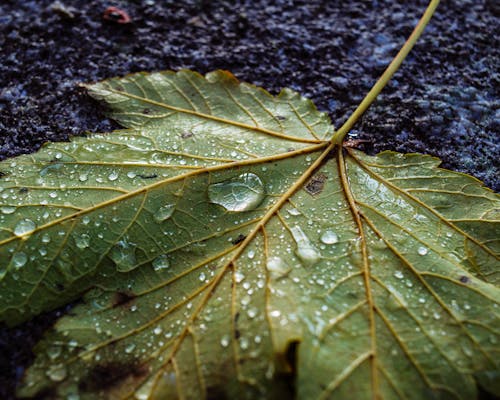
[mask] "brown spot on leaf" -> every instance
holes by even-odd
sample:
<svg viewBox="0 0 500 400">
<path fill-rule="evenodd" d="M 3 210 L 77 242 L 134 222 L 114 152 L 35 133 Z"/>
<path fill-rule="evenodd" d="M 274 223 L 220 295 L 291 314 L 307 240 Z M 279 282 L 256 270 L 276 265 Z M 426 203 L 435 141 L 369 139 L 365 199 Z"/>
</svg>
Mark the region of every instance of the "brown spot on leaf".
<svg viewBox="0 0 500 400">
<path fill-rule="evenodd" d="M 134 294 L 125 292 L 116 292 L 114 295 L 112 300 L 113 308 L 120 306 L 126 307 L 131 305 L 131 304 L 136 297 Z"/>
<path fill-rule="evenodd" d="M 182 133 L 181 136 L 182 139 L 186 139 L 191 137 L 194 136 L 193 132 L 190 131 L 186 131 Z"/>
<path fill-rule="evenodd" d="M 327 179 L 327 175 L 323 173 L 318 173 L 313 176 L 305 186 L 305 190 L 310 194 L 314 196 L 322 192 L 324 187 L 324 185 Z"/>
<path fill-rule="evenodd" d="M 246 236 L 242 234 L 239 234 L 231 243 L 234 245 L 236 245 L 240 243 L 245 240 Z"/>
<path fill-rule="evenodd" d="M 97 365 L 91 369 L 87 376 L 82 381 L 79 385 L 79 389 L 83 391 L 92 392 L 100 390 L 110 391 L 115 387 L 123 385 L 127 380 L 130 385 L 134 382 L 139 382 L 143 380 L 149 372 L 149 368 L 145 365 L 137 362 L 132 362 L 128 364 L 115 362 Z"/>
<path fill-rule="evenodd" d="M 461 283 L 469 283 L 470 281 L 470 279 L 466 276 L 461 276 L 459 279 Z"/>
</svg>

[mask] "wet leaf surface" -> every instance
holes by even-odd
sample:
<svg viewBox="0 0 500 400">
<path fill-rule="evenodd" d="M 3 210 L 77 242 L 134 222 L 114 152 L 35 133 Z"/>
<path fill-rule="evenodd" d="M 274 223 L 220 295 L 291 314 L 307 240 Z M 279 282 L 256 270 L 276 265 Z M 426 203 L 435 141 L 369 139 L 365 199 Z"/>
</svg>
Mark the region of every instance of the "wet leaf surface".
<svg viewBox="0 0 500 400">
<path fill-rule="evenodd" d="M 45 392 L 48 398 L 216 398 L 289 398 L 294 392 L 297 398 L 475 398 L 478 380 L 490 387 L 487 377 L 498 372 L 498 206 L 498 197 L 469 176 L 440 169 L 434 157 L 386 152 L 373 157 L 352 149 L 337 149 L 328 142 L 334 130 L 328 118 L 309 101 L 286 89 L 277 98 L 251 85 L 238 83 L 228 72 L 215 72 L 203 77 L 190 71 L 132 75 L 88 86 L 91 95 L 109 104 L 112 117 L 128 129 L 45 146 L 37 153 L 0 162 L 0 292 L 1 320 L 13 325 L 83 296 L 83 301 L 57 323 L 36 348 L 38 357 L 27 373 L 18 395 L 30 397 Z"/>
</svg>

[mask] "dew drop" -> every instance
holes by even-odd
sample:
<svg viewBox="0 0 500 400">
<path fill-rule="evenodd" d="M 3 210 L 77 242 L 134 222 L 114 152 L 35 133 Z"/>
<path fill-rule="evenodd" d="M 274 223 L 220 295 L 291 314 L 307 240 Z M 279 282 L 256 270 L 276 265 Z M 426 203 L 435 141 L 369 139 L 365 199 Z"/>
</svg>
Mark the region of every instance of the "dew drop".
<svg viewBox="0 0 500 400">
<path fill-rule="evenodd" d="M 0 207 L 0 211 L 4 214 L 11 214 L 15 212 L 16 211 L 16 207 L 10 206 L 2 206 L 4 207 Z"/>
<path fill-rule="evenodd" d="M 138 175 L 135 172 L 131 171 L 130 170 L 127 174 L 127 177 L 131 179 L 135 178 Z"/>
<path fill-rule="evenodd" d="M 137 262 L 135 253 L 136 249 L 135 245 L 131 244 L 125 239 L 118 242 L 111 250 L 109 253 L 109 257 L 115 262 L 118 271 L 122 272 L 126 272 L 131 270 L 136 267 Z"/>
<path fill-rule="evenodd" d="M 290 215 L 294 216 L 297 216 L 301 214 L 301 212 L 295 208 L 289 208 L 291 209 L 287 209 L 287 211 Z"/>
<path fill-rule="evenodd" d="M 159 208 L 155 214 L 154 217 L 155 220 L 160 223 L 165 221 L 171 217 L 174 211 L 175 205 L 171 204 L 167 204 Z"/>
<path fill-rule="evenodd" d="M 47 371 L 47 375 L 51 380 L 55 382 L 59 382 L 63 381 L 66 377 L 67 376 L 67 372 L 66 367 L 62 364 L 56 364 L 58 365 L 53 365 L 49 367 Z"/>
<path fill-rule="evenodd" d="M 206 279 L 206 274 L 202 272 L 203 273 L 200 273 L 199 277 L 199 281 L 204 282 Z"/>
<path fill-rule="evenodd" d="M 253 259 L 255 256 L 255 251 L 251 250 L 249 252 L 248 250 L 248 255 L 247 255 L 249 259 Z"/>
<path fill-rule="evenodd" d="M 229 336 L 225 335 L 221 338 L 220 342 L 221 346 L 225 348 L 229 346 L 230 340 Z"/>
<path fill-rule="evenodd" d="M 44 233 L 41 239 L 42 243 L 50 243 L 51 239 L 49 234 L 45 233 L 45 235 Z"/>
<path fill-rule="evenodd" d="M 241 282 L 245 279 L 245 275 L 239 271 L 236 271 L 234 274 L 235 279 L 236 283 L 240 283 Z"/>
<path fill-rule="evenodd" d="M 297 245 L 296 254 L 305 266 L 311 266 L 317 263 L 321 257 L 317 249 L 312 244 L 307 236 L 300 227 L 296 225 L 290 228 L 293 237 Z"/>
<path fill-rule="evenodd" d="M 235 178 L 219 183 L 213 184 L 208 187 L 208 195 L 209 199 L 212 203 L 220 205 L 229 211 L 241 212 L 255 209 L 263 200 L 265 196 L 265 191 L 264 186 L 260 178 L 256 175 L 252 173 L 244 173 Z"/>
<path fill-rule="evenodd" d="M 125 353 L 129 354 L 133 352 L 136 346 L 134 343 L 132 343 L 128 344 L 125 348 Z"/>
<path fill-rule="evenodd" d="M 167 255 L 161 255 L 159 256 L 153 260 L 152 265 L 154 270 L 157 271 L 169 268 L 170 264 Z"/>
<path fill-rule="evenodd" d="M 417 251 L 419 255 L 423 256 L 427 254 L 428 253 L 428 249 L 425 247 L 419 247 Z"/>
<path fill-rule="evenodd" d="M 339 239 L 337 234 L 333 231 L 331 230 L 327 230 L 321 235 L 320 240 L 325 244 L 333 244 L 338 243 Z"/>
<path fill-rule="evenodd" d="M 24 219 L 19 221 L 16 225 L 14 229 L 14 234 L 19 237 L 27 235 L 34 231 L 36 229 L 36 225 L 32 220 L 28 219 Z"/>
<path fill-rule="evenodd" d="M 400 271 L 396 271 L 394 274 L 394 276 L 398 279 L 402 279 L 404 276 L 402 272 Z"/>
<path fill-rule="evenodd" d="M 271 273 L 271 278 L 275 279 L 279 279 L 287 275 L 290 271 L 290 267 L 286 264 L 282 258 L 278 257 L 270 257 L 267 261 L 266 266 L 267 270 Z"/>
<path fill-rule="evenodd" d="M 155 327 L 153 331 L 154 334 L 157 335 L 161 334 L 163 330 L 161 327 Z"/>
<path fill-rule="evenodd" d="M 87 234 L 83 234 L 79 236 L 77 236 L 74 238 L 76 246 L 80 249 L 84 249 L 89 247 L 90 245 L 90 236 Z"/>
<path fill-rule="evenodd" d="M 113 181 L 117 180 L 119 175 L 118 172 L 114 171 L 113 171 L 108 175 L 108 179 L 111 181 Z"/>
<path fill-rule="evenodd" d="M 23 252 L 18 252 L 13 255 L 11 261 L 13 266 L 17 269 L 22 267 L 26 264 L 28 260 L 28 256 Z"/>
</svg>

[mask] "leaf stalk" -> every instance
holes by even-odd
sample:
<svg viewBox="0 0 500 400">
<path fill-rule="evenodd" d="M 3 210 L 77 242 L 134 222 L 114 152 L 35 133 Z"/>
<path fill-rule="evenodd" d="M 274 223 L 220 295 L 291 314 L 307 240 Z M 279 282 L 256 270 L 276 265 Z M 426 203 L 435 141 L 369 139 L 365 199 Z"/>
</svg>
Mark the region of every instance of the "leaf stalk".
<svg viewBox="0 0 500 400">
<path fill-rule="evenodd" d="M 345 137 L 359 119 L 370 106 L 398 69 L 421 35 L 424 29 L 430 20 L 435 10 L 439 3 L 439 0 L 431 0 L 419 22 L 401 49 L 369 92 L 344 124 L 336 131 L 331 140 L 331 143 L 340 145 L 343 141 Z"/>
</svg>

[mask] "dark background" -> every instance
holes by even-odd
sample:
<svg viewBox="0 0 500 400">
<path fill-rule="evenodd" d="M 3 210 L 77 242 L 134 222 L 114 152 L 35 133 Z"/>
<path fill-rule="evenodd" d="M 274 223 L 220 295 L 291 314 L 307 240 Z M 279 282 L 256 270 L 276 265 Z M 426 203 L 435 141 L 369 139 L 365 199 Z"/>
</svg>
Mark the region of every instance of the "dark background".
<svg viewBox="0 0 500 400">
<path fill-rule="evenodd" d="M 312 99 L 320 109 L 328 112 L 337 128 L 346 119 L 370 88 L 411 32 L 427 5 L 427 1 L 329 1 L 325 0 L 285 1 L 216 1 L 212 0 L 172 1 L 139 0 L 135 1 L 75 0 L 50 1 L 0 0 L 0 159 L 35 151 L 46 141 L 64 140 L 87 131 L 109 131 L 117 127 L 77 85 L 131 72 L 189 68 L 203 73 L 216 69 L 228 69 L 241 80 L 253 83 L 276 93 L 283 87 L 292 88 Z M 361 148 L 372 154 L 387 149 L 403 152 L 421 152 L 441 157 L 444 167 L 474 175 L 498 192 L 500 105 L 498 93 L 500 56 L 499 35 L 500 4 L 497 0 L 443 1 L 419 42 L 389 85 L 352 132 L 352 137 L 368 140 Z M 12 399 L 15 381 L 32 359 L 31 348 L 58 313 L 50 313 L 15 329 L 0 329 L 0 399 Z M 109 6 L 116 6 L 128 11 L 132 22 L 124 24 L 103 20 L 103 12 Z"/>
</svg>

